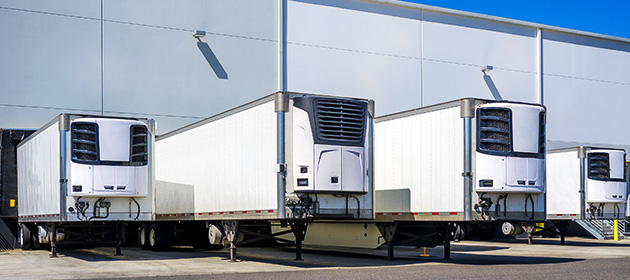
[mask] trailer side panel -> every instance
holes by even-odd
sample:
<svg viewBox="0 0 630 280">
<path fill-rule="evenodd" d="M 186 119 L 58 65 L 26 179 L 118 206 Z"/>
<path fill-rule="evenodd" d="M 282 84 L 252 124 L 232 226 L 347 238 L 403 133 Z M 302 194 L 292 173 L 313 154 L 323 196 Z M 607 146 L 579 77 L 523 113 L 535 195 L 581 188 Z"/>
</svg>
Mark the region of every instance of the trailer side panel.
<svg viewBox="0 0 630 280">
<path fill-rule="evenodd" d="M 60 160 L 60 138 L 58 125 L 54 124 L 44 130 L 29 141 L 18 147 L 18 210 L 20 216 L 30 216 L 57 215 L 56 218 L 60 213 Z"/>
<path fill-rule="evenodd" d="M 156 180 L 166 182 L 161 184 L 177 184 L 191 186 L 194 190 L 193 197 L 195 218 L 220 219 L 221 217 L 217 211 L 236 211 L 240 214 L 244 211 L 256 211 L 277 209 L 276 159 L 277 150 L 276 143 L 277 126 L 273 100 L 226 116 L 162 139 L 156 142 Z M 168 214 L 173 208 L 166 204 L 173 199 L 157 201 L 156 214 Z M 156 190 L 158 199 L 162 189 L 158 187 Z M 218 216 L 207 217 L 208 212 Z M 191 196 L 186 191 L 182 195 Z"/>
<path fill-rule="evenodd" d="M 397 199 L 387 199 L 376 201 L 376 212 L 410 212 L 414 213 L 427 212 L 463 212 L 463 179 L 462 175 L 464 159 L 463 140 L 463 122 L 460 116 L 460 106 L 456 106 L 413 115 L 375 123 L 375 185 L 379 193 L 378 197 L 391 197 Z M 408 198 L 399 196 L 408 194 Z M 401 199 L 409 203 L 401 203 Z M 386 195 L 389 191 L 393 195 Z M 410 189 L 402 192 L 401 189 Z"/>
<path fill-rule="evenodd" d="M 577 149 L 572 150 L 547 154 L 547 215 L 548 219 L 575 219 L 580 217 L 580 160 L 577 154 Z"/>
</svg>

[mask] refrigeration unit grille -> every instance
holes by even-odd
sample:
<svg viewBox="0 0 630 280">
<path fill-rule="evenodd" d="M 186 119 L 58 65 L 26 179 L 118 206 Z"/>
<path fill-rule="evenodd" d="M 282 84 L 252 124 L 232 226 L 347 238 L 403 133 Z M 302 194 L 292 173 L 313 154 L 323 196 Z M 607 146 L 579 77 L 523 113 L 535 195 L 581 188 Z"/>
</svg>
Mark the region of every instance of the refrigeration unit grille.
<svg viewBox="0 0 630 280">
<path fill-rule="evenodd" d="M 540 114 L 539 135 L 539 153 L 543 155 L 546 151 L 546 131 L 545 127 L 546 123 L 546 116 L 545 112 L 541 112 Z"/>
<path fill-rule="evenodd" d="M 479 140 L 478 144 L 479 150 L 483 152 L 500 153 L 508 153 L 512 151 L 511 130 L 511 110 L 506 108 L 480 108 L 478 111 L 478 122 L 479 134 L 478 138 Z"/>
<path fill-rule="evenodd" d="M 610 180 L 609 157 L 609 153 L 588 153 L 588 175 L 590 179 L 601 180 Z"/>
<path fill-rule="evenodd" d="M 317 137 L 323 141 L 336 142 L 343 144 L 353 144 L 362 145 L 365 127 L 366 109 L 365 102 L 361 102 L 352 100 L 330 99 L 317 99 L 315 102 L 315 109 L 317 132 Z"/>
<path fill-rule="evenodd" d="M 133 125 L 131 128 L 131 153 L 130 158 L 132 163 L 143 164 L 147 164 L 148 146 L 148 135 L 146 126 L 137 125 Z"/>
<path fill-rule="evenodd" d="M 88 163 L 98 161 L 98 127 L 96 123 L 89 123 L 77 122 L 71 124 L 71 152 L 72 160 L 77 162 Z"/>
</svg>

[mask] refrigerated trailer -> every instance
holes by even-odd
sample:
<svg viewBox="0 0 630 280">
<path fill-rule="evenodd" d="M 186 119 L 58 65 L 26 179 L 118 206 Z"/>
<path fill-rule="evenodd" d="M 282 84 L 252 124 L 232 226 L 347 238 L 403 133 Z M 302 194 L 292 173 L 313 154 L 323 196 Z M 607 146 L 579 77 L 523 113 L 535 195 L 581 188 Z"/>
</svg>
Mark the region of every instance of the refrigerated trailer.
<svg viewBox="0 0 630 280">
<path fill-rule="evenodd" d="M 36 130 L 14 129 L 0 129 L 0 250 L 7 250 L 14 249 L 18 243 L 18 231 L 17 184 L 17 157 L 16 146 L 23 140 Z"/>
<path fill-rule="evenodd" d="M 581 146 L 569 148 L 550 150 L 547 155 L 547 180 L 548 184 L 547 197 L 547 220 L 553 223 L 561 237 L 561 243 L 564 243 L 564 234 L 568 228 L 570 222 L 574 220 L 584 220 L 588 221 L 597 220 L 624 219 L 626 215 L 627 185 L 625 171 L 626 152 L 622 149 Z"/>
<path fill-rule="evenodd" d="M 235 258 L 235 246 L 281 235 L 271 233 L 271 223 L 291 227 L 283 233 L 291 233 L 295 236 L 296 258 L 301 260 L 301 244 L 309 222 L 319 220 L 364 220 L 374 218 L 373 201 L 372 134 L 373 102 L 369 100 L 287 92 L 278 92 L 158 137 L 156 144 L 156 222 L 142 226 L 147 233 L 145 247 L 157 248 L 170 246 L 184 240 L 199 246 L 220 245 L 225 234 L 225 242 L 230 244 L 231 260 Z M 255 238 L 240 240 L 249 236 Z"/>
<path fill-rule="evenodd" d="M 545 220 L 545 107 L 541 105 L 506 101 L 495 101 L 467 98 L 380 117 L 375 119 L 375 223 L 354 224 L 355 230 L 350 230 L 346 224 L 344 234 L 351 234 L 355 246 L 377 246 L 385 243 L 388 247 L 388 258 L 392 259 L 394 245 L 434 246 L 444 245 L 446 259 L 450 258 L 450 239 L 461 238 L 464 234 L 475 235 L 481 239 L 493 238 L 496 226 L 501 221 L 508 234 L 518 234 L 526 230 L 529 234 L 529 243 L 537 221 Z M 345 239 L 338 236 L 326 238 L 313 234 L 306 242 L 328 245 L 341 245 L 336 241 Z M 313 225 L 317 233 L 337 232 L 338 224 Z M 374 226 L 380 230 L 380 236 L 374 235 Z"/>
<path fill-rule="evenodd" d="M 154 121 L 149 119 L 65 114 L 61 114 L 17 145 L 18 176 L 18 219 L 21 225 L 21 242 L 23 249 L 35 248 L 44 243 L 50 243 L 52 255 L 56 256 L 56 244 L 60 242 L 71 244 L 88 242 L 93 245 L 113 241 L 119 255 L 122 239 L 135 229 L 140 221 L 149 221 L 154 217 L 153 166 Z"/>
</svg>

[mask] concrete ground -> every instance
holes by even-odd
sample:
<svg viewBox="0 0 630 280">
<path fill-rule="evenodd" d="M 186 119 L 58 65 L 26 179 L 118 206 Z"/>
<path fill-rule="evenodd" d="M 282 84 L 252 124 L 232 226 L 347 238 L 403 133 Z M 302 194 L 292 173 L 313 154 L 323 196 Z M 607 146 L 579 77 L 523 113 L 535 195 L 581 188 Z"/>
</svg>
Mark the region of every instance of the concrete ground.
<svg viewBox="0 0 630 280">
<path fill-rule="evenodd" d="M 386 250 L 313 248 L 307 248 L 304 253 L 305 261 L 294 261 L 294 249 L 290 247 L 260 248 L 239 248 L 238 255 L 240 261 L 233 263 L 227 262 L 228 250 L 216 251 L 202 251 L 182 248 L 164 252 L 144 251 L 138 248 L 123 248 L 123 256 L 113 256 L 114 248 L 78 249 L 61 249 L 59 258 L 49 258 L 49 251 L 27 251 L 17 250 L 0 252 L 0 279 L 109 279 L 113 278 L 210 279 L 216 278 L 227 279 L 296 278 L 340 279 L 413 279 L 418 278 L 441 279 L 464 278 L 517 279 L 548 278 L 561 279 L 628 278 L 630 274 L 630 240 L 614 241 L 600 241 L 592 239 L 568 238 L 566 245 L 560 245 L 557 238 L 534 239 L 535 245 L 527 245 L 524 239 L 493 241 L 495 242 L 464 241 L 460 243 L 453 243 L 451 260 L 442 261 L 443 247 L 427 248 L 428 257 L 420 257 L 421 249 L 406 247 L 396 248 L 396 261 L 386 261 Z"/>
</svg>

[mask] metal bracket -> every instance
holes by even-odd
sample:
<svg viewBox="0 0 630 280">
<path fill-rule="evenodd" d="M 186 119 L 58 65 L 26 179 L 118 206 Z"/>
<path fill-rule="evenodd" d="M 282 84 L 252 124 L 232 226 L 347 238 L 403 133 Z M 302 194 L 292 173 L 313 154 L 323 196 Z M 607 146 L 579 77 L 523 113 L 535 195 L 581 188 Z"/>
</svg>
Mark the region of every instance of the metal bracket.
<svg viewBox="0 0 630 280">
<path fill-rule="evenodd" d="M 281 164 L 277 164 L 275 167 L 275 172 L 278 173 L 286 173 L 287 169 L 287 165 L 283 163 Z"/>
<path fill-rule="evenodd" d="M 275 93 L 274 97 L 275 105 L 275 109 L 274 107 L 275 112 L 288 112 L 289 110 L 289 93 L 281 91 Z"/>
<path fill-rule="evenodd" d="M 463 98 L 465 99 L 461 99 L 460 113 L 460 117 L 463 118 L 474 118 L 475 116 L 475 99 L 473 98 Z"/>
<path fill-rule="evenodd" d="M 370 99 L 369 101 L 368 99 L 368 112 L 370 116 L 370 117 L 374 118 L 375 116 L 375 101 Z"/>
<path fill-rule="evenodd" d="M 59 115 L 59 131 L 68 131 L 70 126 L 70 115 L 65 113 Z"/>
<path fill-rule="evenodd" d="M 462 172 L 462 176 L 464 177 L 469 176 L 473 176 L 473 172 Z"/>
</svg>

